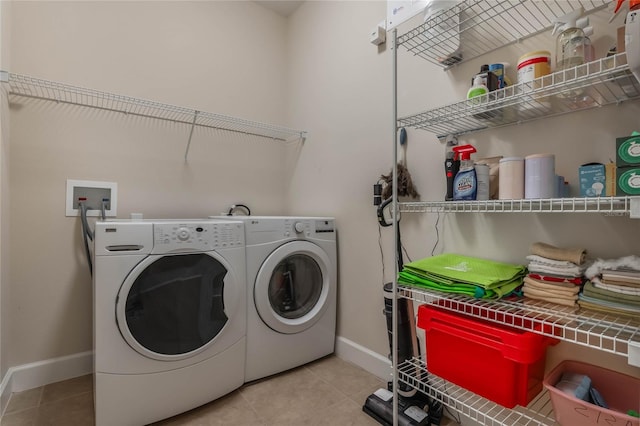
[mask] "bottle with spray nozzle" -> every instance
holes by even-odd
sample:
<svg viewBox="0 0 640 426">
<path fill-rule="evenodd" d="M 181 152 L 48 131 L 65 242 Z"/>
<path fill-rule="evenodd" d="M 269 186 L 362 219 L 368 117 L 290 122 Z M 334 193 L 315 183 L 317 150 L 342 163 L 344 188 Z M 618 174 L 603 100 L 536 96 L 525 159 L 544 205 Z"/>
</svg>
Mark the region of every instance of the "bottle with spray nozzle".
<svg viewBox="0 0 640 426">
<path fill-rule="evenodd" d="M 462 145 L 460 146 L 454 146 L 453 148 L 455 159 L 460 159 L 460 168 L 454 179 L 453 186 L 453 200 L 476 200 L 477 184 L 477 178 L 473 160 L 471 160 L 471 154 L 476 152 L 476 148 L 471 145 Z"/>
<path fill-rule="evenodd" d="M 556 71 L 575 67 L 585 63 L 584 51 L 585 49 L 585 35 L 583 30 L 578 26 L 578 22 L 585 10 L 581 7 L 580 8 L 557 18 L 554 21 L 554 28 L 552 34 L 554 35 L 559 32 L 556 43 Z"/>
<path fill-rule="evenodd" d="M 622 9 L 624 4 L 629 10 L 626 16 L 625 23 L 625 36 L 624 36 L 627 61 L 630 70 L 640 83 L 640 0 L 631 0 L 627 3 L 623 0 L 618 0 L 613 16 L 609 19 L 610 23 Z"/>
</svg>

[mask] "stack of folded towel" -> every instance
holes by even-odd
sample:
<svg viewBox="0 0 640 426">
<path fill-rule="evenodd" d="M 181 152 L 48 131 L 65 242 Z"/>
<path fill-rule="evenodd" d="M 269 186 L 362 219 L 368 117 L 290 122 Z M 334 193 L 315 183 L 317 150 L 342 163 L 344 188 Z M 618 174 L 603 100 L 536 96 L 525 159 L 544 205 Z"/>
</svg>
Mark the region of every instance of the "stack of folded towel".
<svg viewBox="0 0 640 426">
<path fill-rule="evenodd" d="M 583 281 L 582 276 L 586 266 L 585 260 L 587 251 L 583 249 L 570 249 L 560 248 L 536 241 L 530 248 L 531 255 L 527 256 L 529 273 L 524 279 L 523 292 L 526 297 L 539 300 L 547 301 L 567 306 L 576 306 L 581 285 Z"/>
<path fill-rule="evenodd" d="M 628 315 L 638 315 L 640 311 L 640 256 L 627 256 L 618 259 L 608 260 L 599 260 L 593 263 L 584 274 L 589 280 L 584 286 L 583 290 L 579 297 L 579 306 L 609 313 Z"/>
<path fill-rule="evenodd" d="M 496 299 L 507 295 L 521 285 L 527 269 L 522 265 L 514 265 L 455 254 L 443 254 L 418 260 L 405 265 L 398 278 L 398 282 L 405 285 L 423 287 L 443 292 L 463 294 L 478 298 Z"/>
</svg>

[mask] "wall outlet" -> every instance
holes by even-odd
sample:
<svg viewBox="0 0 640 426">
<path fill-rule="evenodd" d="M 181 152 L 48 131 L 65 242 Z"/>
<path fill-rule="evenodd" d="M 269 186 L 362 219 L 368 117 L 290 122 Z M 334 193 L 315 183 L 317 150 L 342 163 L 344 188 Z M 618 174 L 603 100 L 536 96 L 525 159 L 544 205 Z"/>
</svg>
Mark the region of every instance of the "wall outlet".
<svg viewBox="0 0 640 426">
<path fill-rule="evenodd" d="M 88 181 L 82 180 L 72 180 L 67 180 L 66 197 L 66 217 L 80 216 L 79 203 L 79 198 L 86 198 L 85 204 L 87 207 L 87 216 L 101 216 L 102 201 L 104 199 L 108 200 L 106 206 L 106 217 L 117 217 L 117 183 L 111 182 Z"/>
</svg>

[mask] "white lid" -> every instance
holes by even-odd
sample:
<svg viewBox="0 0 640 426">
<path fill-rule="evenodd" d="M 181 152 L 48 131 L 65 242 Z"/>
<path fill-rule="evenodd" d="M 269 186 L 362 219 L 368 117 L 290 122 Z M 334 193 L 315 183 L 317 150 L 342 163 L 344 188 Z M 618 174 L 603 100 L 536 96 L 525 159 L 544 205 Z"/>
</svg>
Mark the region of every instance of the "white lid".
<svg viewBox="0 0 640 426">
<path fill-rule="evenodd" d="M 555 157 L 554 154 L 544 153 L 540 154 L 535 154 L 529 155 L 525 157 L 526 160 L 530 159 L 545 158 L 551 158 Z"/>
<path fill-rule="evenodd" d="M 512 161 L 524 161 L 524 158 L 520 157 L 507 157 L 500 159 L 500 163 Z"/>
</svg>

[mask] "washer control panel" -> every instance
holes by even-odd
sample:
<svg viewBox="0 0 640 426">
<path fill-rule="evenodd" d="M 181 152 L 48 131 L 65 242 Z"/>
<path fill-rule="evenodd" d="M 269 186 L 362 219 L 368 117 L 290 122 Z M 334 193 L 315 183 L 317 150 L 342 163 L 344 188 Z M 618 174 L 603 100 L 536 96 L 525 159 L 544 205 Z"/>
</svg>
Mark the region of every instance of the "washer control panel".
<svg viewBox="0 0 640 426">
<path fill-rule="evenodd" d="M 169 221 L 167 222 L 154 223 L 153 229 L 154 235 L 154 253 L 178 251 L 206 251 L 221 248 L 243 247 L 245 243 L 244 240 L 244 227 L 242 222 L 217 222 L 196 221 L 192 222 L 175 222 Z"/>
</svg>

